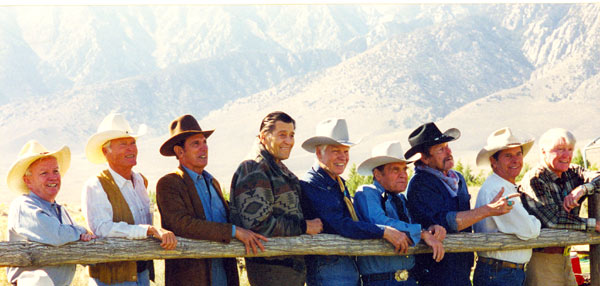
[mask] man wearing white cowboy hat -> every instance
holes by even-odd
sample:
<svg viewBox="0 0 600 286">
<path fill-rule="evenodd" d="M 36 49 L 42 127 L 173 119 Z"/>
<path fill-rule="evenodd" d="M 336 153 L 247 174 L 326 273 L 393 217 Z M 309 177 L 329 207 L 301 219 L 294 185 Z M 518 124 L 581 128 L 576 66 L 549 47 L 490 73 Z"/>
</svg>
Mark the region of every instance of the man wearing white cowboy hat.
<svg viewBox="0 0 600 286">
<path fill-rule="evenodd" d="M 150 202 L 146 188 L 147 180 L 139 173 L 135 172 L 131 169 L 137 164 L 137 153 L 136 138 L 146 132 L 143 124 L 135 135 L 123 115 L 116 113 L 110 113 L 101 123 L 96 133 L 90 137 L 86 146 L 86 156 L 90 162 L 98 164 L 107 162 L 108 167 L 98 175 L 91 177 L 85 184 L 82 194 L 82 211 L 91 230 L 99 237 L 120 237 L 132 239 L 142 239 L 152 235 L 161 240 L 161 247 L 170 250 L 176 247 L 177 241 L 173 233 L 153 226 L 150 208 Z M 149 285 L 149 281 L 153 275 L 153 266 L 152 261 L 123 261 L 125 262 L 98 263 L 89 267 L 90 277 L 90 285 Z"/>
<path fill-rule="evenodd" d="M 486 217 L 508 213 L 513 208 L 508 202 L 511 198 L 519 195 L 513 194 L 503 198 L 501 191 L 486 205 L 470 210 L 470 197 L 465 180 L 461 174 L 451 169 L 454 165 L 452 153 L 448 143 L 460 138 L 460 131 L 454 127 L 442 133 L 434 123 L 430 122 L 420 126 L 411 133 L 408 139 L 411 147 L 404 155 L 408 158 L 417 153 L 421 153 L 421 158 L 415 162 L 415 173 L 409 182 L 407 193 L 409 211 L 416 222 L 426 228 L 436 224 L 443 226 L 449 233 L 466 232 L 470 233 L 472 225 Z M 470 275 L 474 260 L 474 253 L 447 253 L 442 261 L 437 262 L 429 255 L 416 255 L 416 266 L 410 271 L 421 285 L 471 286 Z"/>
<path fill-rule="evenodd" d="M 229 223 L 228 218 L 229 209 L 228 204 L 224 197 L 219 183 L 205 168 L 208 163 L 208 148 L 207 139 L 215 130 L 202 130 L 195 118 L 191 115 L 184 115 L 173 120 L 169 126 L 170 138 L 165 141 L 159 151 L 164 156 L 175 156 L 179 162 L 179 166 L 175 171 L 165 175 L 157 182 L 156 195 L 158 207 L 161 214 L 162 227 L 171 230 L 179 236 L 194 239 L 198 239 L 229 243 L 234 237 L 245 244 L 248 255 L 251 249 L 257 254 L 257 247 L 265 251 L 260 239 L 267 240 L 263 236 Z M 235 286 L 239 285 L 237 266 L 235 258 L 214 258 L 212 259 L 170 259 L 165 261 L 165 286 L 185 285 L 196 286 Z"/>
<path fill-rule="evenodd" d="M 257 144 L 254 157 L 241 163 L 232 178 L 231 191 L 231 217 L 233 222 L 268 237 L 275 236 L 296 236 L 304 233 L 313 235 L 319 233 L 322 229 L 322 224 L 319 219 L 305 220 L 300 205 L 300 186 L 298 178 L 284 165 L 282 161 L 288 159 L 295 141 L 295 120 L 285 112 L 276 111 L 268 114 L 264 117 L 260 125 Z M 306 276 L 305 258 L 301 256 L 266 257 L 246 258 L 246 265 L 249 283 L 257 286 L 282 285 L 283 280 L 289 286 L 301 286 L 305 284 Z"/>
<path fill-rule="evenodd" d="M 445 237 L 446 232 L 444 228 L 438 225 L 433 225 L 427 230 L 422 230 L 420 224 L 413 223 L 406 205 L 406 199 L 401 193 L 405 191 L 408 182 L 407 165 L 414 162 L 419 156 L 407 161 L 399 141 L 388 141 L 375 146 L 372 151 L 372 156 L 361 163 L 357 170 L 359 174 L 366 176 L 373 175 L 373 184 L 360 186 L 355 195 L 354 202 L 357 214 L 361 221 L 366 221 L 374 224 L 391 226 L 405 234 L 402 249 L 406 249 L 410 245 L 416 245 L 421 239 L 433 249 L 433 258 L 437 261 L 443 260 L 444 250 L 441 242 Z M 400 286 L 417 285 L 413 277 L 409 277 L 408 272 L 414 265 L 414 256 L 358 256 L 357 261 L 363 286 Z"/>
<path fill-rule="evenodd" d="M 543 133 L 538 142 L 541 157 L 540 163 L 525 174 L 521 182 L 520 190 L 523 194 L 522 200 L 525 208 L 539 219 L 543 227 L 558 229 L 571 229 L 592 232 L 600 232 L 600 222 L 593 218 L 583 218 L 579 216 L 581 202 L 587 197 L 596 193 L 600 192 L 600 175 L 596 172 L 588 172 L 582 167 L 571 163 L 576 140 L 573 134 L 564 128 L 553 128 Z M 577 285 L 571 264 L 569 247 L 548 247 L 534 249 L 526 273 L 526 285 Z"/>
<path fill-rule="evenodd" d="M 348 191 L 343 180 L 340 176 L 344 171 L 349 159 L 349 148 L 355 144 L 349 141 L 347 125 L 345 119 L 332 118 L 321 121 L 316 128 L 316 135 L 304 141 L 302 147 L 307 151 L 316 154 L 318 163 L 312 167 L 301 181 L 302 193 L 302 206 L 307 219 L 320 218 L 323 223 L 324 233 L 335 234 L 354 239 L 372 239 L 383 238 L 394 245 L 396 252 L 406 251 L 406 235 L 390 226 L 382 226 L 359 220 L 356 214 Z M 332 255 L 328 256 L 307 256 L 307 285 L 334 285 L 339 286 L 350 285 L 354 286 L 359 284 L 359 275 L 354 257 Z"/>
<path fill-rule="evenodd" d="M 494 172 L 488 177 L 479 190 L 475 207 L 480 207 L 486 205 L 501 192 L 505 195 L 517 194 L 516 178 L 521 171 L 524 157 L 533 145 L 534 139 L 522 140 L 514 136 L 510 128 L 506 127 L 495 131 L 488 137 L 486 146 L 481 149 L 476 158 L 477 165 L 482 166 L 490 165 Z M 512 285 L 523 285 L 525 280 L 525 266 L 530 260 L 532 253 L 532 249 L 523 249 L 519 250 L 478 252 L 478 258 L 472 283 L 477 286 Z M 541 224 L 539 220 L 525 210 L 520 200 L 516 199 L 507 202 L 514 207 L 509 213 L 499 216 L 488 217 L 476 223 L 473 227 L 475 232 L 488 233 L 502 232 L 503 233 L 514 234 L 521 239 L 526 240 L 539 236 Z"/>
<path fill-rule="evenodd" d="M 70 164 L 70 149 L 65 145 L 59 151 L 51 152 L 35 140 L 31 140 L 24 145 L 19 154 L 17 160 L 9 169 L 7 180 L 8 187 L 12 190 L 24 194 L 11 202 L 8 218 L 8 241 L 32 241 L 57 246 L 74 241 L 88 241 L 96 237 L 82 227 L 75 225 L 66 208 L 61 207 L 55 200 L 61 186 L 61 176 L 65 174 Z M 62 265 L 58 266 L 32 267 L 7 267 L 7 280 L 13 285 L 70 285 L 76 270 L 76 265 Z"/>
</svg>

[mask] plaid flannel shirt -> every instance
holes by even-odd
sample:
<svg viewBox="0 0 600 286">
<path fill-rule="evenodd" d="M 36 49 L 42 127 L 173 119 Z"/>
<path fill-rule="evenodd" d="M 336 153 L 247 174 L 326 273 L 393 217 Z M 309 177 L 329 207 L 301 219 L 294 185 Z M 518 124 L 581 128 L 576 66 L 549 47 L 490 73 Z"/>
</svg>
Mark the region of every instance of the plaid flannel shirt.
<svg viewBox="0 0 600 286">
<path fill-rule="evenodd" d="M 595 231 L 596 219 L 592 218 L 581 218 L 579 215 L 580 207 L 573 208 L 569 213 L 562 208 L 564 199 L 573 189 L 585 183 L 588 183 L 587 193 L 580 199 L 580 203 L 589 195 L 600 192 L 600 180 L 598 180 L 598 173 L 593 173 L 587 172 L 583 167 L 573 164 L 559 177 L 546 166 L 542 164 L 535 168 L 527 172 L 522 180 L 519 190 L 522 194 L 522 202 L 528 212 L 536 216 L 541 222 L 543 227 L 559 229 L 567 229 Z"/>
</svg>

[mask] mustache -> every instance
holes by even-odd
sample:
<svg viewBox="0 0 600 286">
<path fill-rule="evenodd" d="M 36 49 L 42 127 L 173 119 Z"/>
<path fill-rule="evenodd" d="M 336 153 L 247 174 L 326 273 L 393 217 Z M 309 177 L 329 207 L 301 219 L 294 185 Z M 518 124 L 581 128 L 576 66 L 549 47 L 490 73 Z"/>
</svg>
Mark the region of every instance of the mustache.
<svg viewBox="0 0 600 286">
<path fill-rule="evenodd" d="M 451 155 L 447 156 L 449 157 L 444 158 L 443 162 L 444 161 L 445 162 L 451 160 L 453 160 L 453 156 Z"/>
</svg>

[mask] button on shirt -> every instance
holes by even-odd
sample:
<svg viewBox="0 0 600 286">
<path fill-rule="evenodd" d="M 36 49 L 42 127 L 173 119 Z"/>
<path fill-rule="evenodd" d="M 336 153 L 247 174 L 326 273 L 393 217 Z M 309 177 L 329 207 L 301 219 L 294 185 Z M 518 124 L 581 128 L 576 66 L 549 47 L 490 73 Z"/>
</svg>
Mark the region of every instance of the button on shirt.
<svg viewBox="0 0 600 286">
<path fill-rule="evenodd" d="M 500 216 L 494 216 L 486 218 L 478 222 L 474 226 L 475 232 L 484 233 L 491 233 L 500 232 L 510 234 L 514 234 L 522 240 L 526 240 L 535 238 L 540 234 L 541 222 L 534 216 L 529 214 L 525 209 L 519 197 L 510 200 L 514 203 L 513 208 L 510 212 Z M 491 202 L 501 189 L 504 188 L 504 195 L 506 196 L 517 193 L 517 186 L 499 176 L 493 172 L 486 180 L 480 189 L 477 198 L 475 208 L 483 206 Z M 521 264 L 526 263 L 530 260 L 532 253 L 532 249 L 521 249 L 519 250 L 495 251 L 482 251 L 478 252 L 479 256 L 507 261 Z"/>
<path fill-rule="evenodd" d="M 85 228 L 73 224 L 73 222 L 66 209 L 55 203 L 51 203 L 42 199 L 31 191 L 30 193 L 16 198 L 11 204 L 8 219 L 8 237 L 9 241 L 30 241 L 57 246 L 79 240 L 80 235 L 87 232 Z M 29 285 L 69 285 L 71 282 L 75 273 L 76 265 L 70 265 L 35 267 L 11 267 L 7 268 L 7 277 L 9 282 L 14 283 L 18 280 L 20 284 Z M 60 208 L 60 216 L 56 210 Z"/>
<path fill-rule="evenodd" d="M 405 214 L 410 219 L 410 214 L 405 206 L 401 211 L 397 209 L 396 205 L 392 202 L 392 196 L 396 196 L 405 203 L 406 207 L 406 200 L 402 194 L 390 194 L 384 198 L 385 190 L 376 180 L 373 185 L 363 185 L 357 191 L 354 198 L 354 204 L 357 214 L 361 221 L 364 221 L 379 225 L 390 226 L 409 235 L 415 246 L 420 240 L 420 236 L 421 228 L 420 224 L 411 224 L 410 221 L 401 221 L 398 214 L 399 211 Z M 411 269 L 414 265 L 414 256 L 406 256 L 359 256 L 358 261 L 359 271 L 363 275 L 392 272 L 404 269 Z M 382 208 L 385 203 L 385 210 Z"/>
<path fill-rule="evenodd" d="M 182 167 L 192 179 L 203 206 L 206 220 L 216 222 L 227 223 L 227 216 L 225 207 L 214 187 L 212 183 L 212 176 L 204 170 L 201 175 L 183 166 Z M 222 258 L 213 258 L 211 261 L 212 286 L 223 286 L 227 285 L 227 278 Z M 232 228 L 232 237 L 235 237 L 235 225 Z"/>
<path fill-rule="evenodd" d="M 94 176 L 87 181 L 82 192 L 82 210 L 88 224 L 94 234 L 100 237 L 119 237 L 131 239 L 142 239 L 147 237 L 147 231 L 152 222 L 152 215 L 150 212 L 150 201 L 143 179 L 139 173 L 132 172 L 132 179 L 134 183 L 130 180 L 125 179 L 109 167 L 108 169 L 129 207 L 134 219 L 135 225 L 131 225 L 125 222 L 113 222 L 113 209 L 104 190 L 98 178 Z"/>
</svg>

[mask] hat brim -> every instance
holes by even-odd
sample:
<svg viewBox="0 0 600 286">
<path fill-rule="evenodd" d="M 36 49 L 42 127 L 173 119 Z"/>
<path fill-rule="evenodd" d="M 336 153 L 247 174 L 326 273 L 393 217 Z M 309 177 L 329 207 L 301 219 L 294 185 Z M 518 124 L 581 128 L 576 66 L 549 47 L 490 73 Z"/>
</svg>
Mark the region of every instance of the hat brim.
<svg viewBox="0 0 600 286">
<path fill-rule="evenodd" d="M 534 139 L 530 139 L 524 143 L 518 144 L 512 144 L 501 146 L 490 147 L 486 146 L 480 150 L 476 158 L 476 165 L 481 166 L 490 166 L 491 162 L 489 158 L 494 154 L 499 151 L 514 147 L 522 146 L 523 157 L 527 155 L 527 154 L 531 149 L 534 143 Z"/>
<path fill-rule="evenodd" d="M 7 184 L 10 190 L 22 193 L 29 193 L 29 190 L 23 179 L 23 177 L 27 169 L 32 163 L 41 158 L 48 157 L 52 157 L 56 158 L 61 176 L 63 176 L 70 167 L 70 163 L 71 155 L 69 147 L 65 146 L 56 151 L 43 154 L 39 154 L 25 157 L 18 160 L 10 167 L 7 176 Z"/>
<path fill-rule="evenodd" d="M 105 163 L 106 159 L 102 151 L 102 146 L 107 142 L 114 139 L 124 138 L 128 138 L 130 137 L 136 139 L 144 135 L 147 130 L 146 125 L 142 124 L 138 129 L 138 133 L 133 134 L 118 130 L 110 130 L 97 133 L 91 136 L 88 140 L 85 150 L 86 157 L 91 163 L 98 164 Z"/>
<path fill-rule="evenodd" d="M 391 163 L 398 163 L 405 162 L 406 164 L 410 164 L 421 158 L 420 154 L 417 154 L 411 158 L 407 159 L 402 159 L 394 157 L 388 156 L 378 156 L 369 158 L 364 161 L 357 166 L 357 171 L 360 175 L 367 176 L 372 175 L 373 169 L 379 166 Z"/>
<path fill-rule="evenodd" d="M 409 158 L 413 156 L 417 153 L 422 153 L 424 148 L 426 148 L 440 144 L 454 141 L 460 138 L 461 134 L 459 130 L 455 128 L 451 128 L 444 132 L 441 136 L 432 139 L 432 140 L 413 146 L 405 152 L 405 158 Z"/>
<path fill-rule="evenodd" d="M 186 139 L 191 136 L 198 134 L 203 134 L 205 138 L 207 138 L 215 131 L 213 130 L 207 130 L 205 131 L 187 131 L 179 133 L 173 136 L 163 143 L 161 147 L 160 148 L 160 154 L 164 156 L 174 156 L 176 155 L 173 149 L 174 146 L 178 143 L 185 140 Z"/>
<path fill-rule="evenodd" d="M 301 144 L 302 148 L 309 152 L 313 153 L 316 151 L 316 147 L 322 145 L 341 145 L 350 147 L 355 145 L 356 144 L 349 141 L 339 141 L 334 139 L 330 137 L 322 136 L 315 136 L 306 140 Z"/>
</svg>

